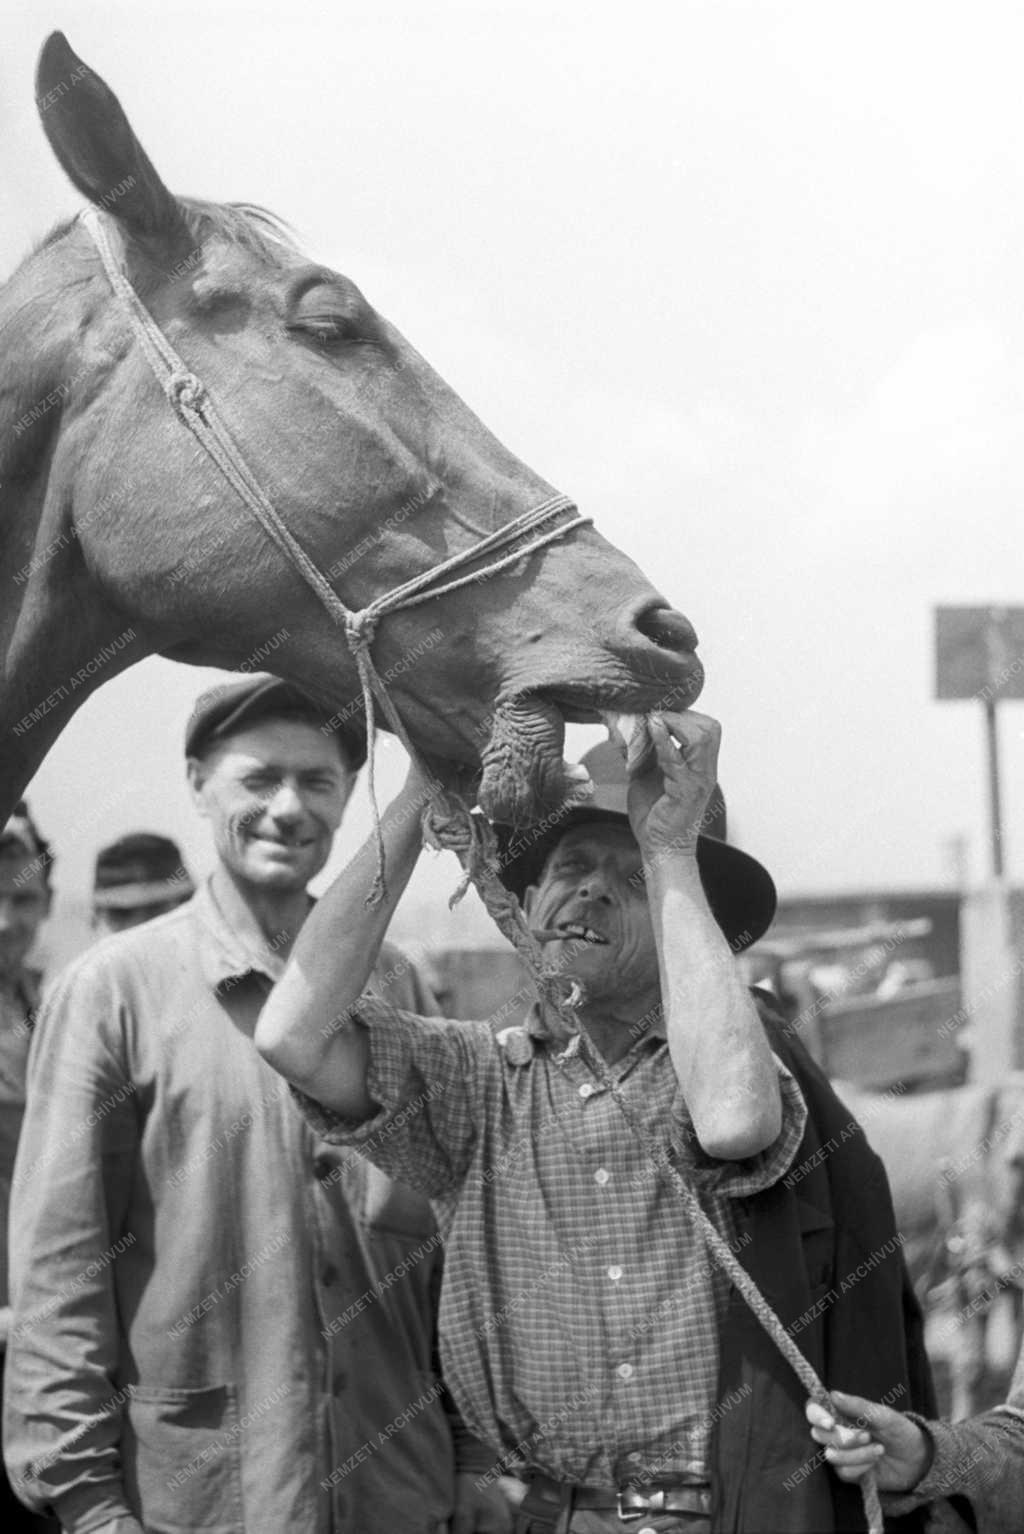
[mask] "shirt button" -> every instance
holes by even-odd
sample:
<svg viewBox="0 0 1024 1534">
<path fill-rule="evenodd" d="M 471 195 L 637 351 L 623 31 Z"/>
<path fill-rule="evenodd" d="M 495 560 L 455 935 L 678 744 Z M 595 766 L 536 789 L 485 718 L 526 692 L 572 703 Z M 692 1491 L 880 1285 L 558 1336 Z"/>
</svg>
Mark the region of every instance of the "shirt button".
<svg viewBox="0 0 1024 1534">
<path fill-rule="evenodd" d="M 624 1380 L 628 1380 L 632 1378 L 634 1373 L 634 1366 L 627 1362 L 619 1365 L 616 1371 L 619 1377 Z"/>
<path fill-rule="evenodd" d="M 632 1451 L 627 1455 L 627 1459 L 632 1463 L 641 1463 L 643 1459 L 643 1455 L 641 1451 Z"/>
<path fill-rule="evenodd" d="M 606 1169 L 602 1167 L 596 1170 L 594 1174 L 594 1179 L 598 1185 L 603 1186 L 609 1182 L 611 1173 Z"/>
<path fill-rule="evenodd" d="M 617 1265 L 611 1265 L 607 1270 L 607 1277 L 614 1282 L 620 1280 L 623 1274 L 623 1270 L 621 1266 Z"/>
<path fill-rule="evenodd" d="M 654 1526 L 648 1525 L 641 1528 L 637 1531 L 637 1534 L 658 1534 Z"/>
<path fill-rule="evenodd" d="M 579 1096 L 584 1099 L 588 1098 L 594 1092 L 594 1087 L 592 1083 L 584 1082 L 578 1089 Z"/>
</svg>

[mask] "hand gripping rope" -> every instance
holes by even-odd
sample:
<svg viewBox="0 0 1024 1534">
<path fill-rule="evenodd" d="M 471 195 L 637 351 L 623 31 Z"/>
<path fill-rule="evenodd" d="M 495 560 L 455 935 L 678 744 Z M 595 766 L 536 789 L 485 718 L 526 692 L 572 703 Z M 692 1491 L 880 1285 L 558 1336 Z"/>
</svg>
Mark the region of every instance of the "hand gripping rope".
<svg viewBox="0 0 1024 1534">
<path fill-rule="evenodd" d="M 374 783 L 375 697 L 411 759 L 423 764 L 371 658 L 371 648 L 380 618 L 492 576 L 591 519 L 580 514 L 570 498 L 557 494 L 468 547 L 356 610 L 347 607 L 283 521 L 250 470 L 204 386 L 169 343 L 118 264 L 100 211 L 89 207 L 80 216 L 97 249 L 106 274 L 166 398 L 269 537 L 310 588 L 345 635 L 357 667 L 366 714 L 369 784 L 378 852 L 377 871 L 368 904 L 378 902 L 384 892 L 384 847 Z M 429 843 L 455 851 L 465 871 L 453 905 L 472 881 L 493 920 L 524 961 L 550 1018 L 553 1012 L 565 1037 L 579 1030 L 574 1011 L 580 993 L 574 983 L 545 962 L 542 948 L 528 928 L 518 899 L 500 882 L 496 839 L 490 827 L 454 795 L 447 795 L 427 773 L 431 802 L 424 814 L 424 834 Z M 593 1051 L 599 1076 L 656 1172 L 669 1181 L 698 1228 L 710 1253 L 791 1366 L 811 1399 L 842 1420 L 827 1390 L 728 1245 L 667 1154 L 634 1119 L 605 1062 Z M 874 1472 L 860 1481 L 869 1534 L 883 1534 L 883 1520 Z M 506 550 L 480 569 L 446 579 L 467 565 Z M 539 536 L 514 548 L 517 541 L 546 526 Z"/>
</svg>

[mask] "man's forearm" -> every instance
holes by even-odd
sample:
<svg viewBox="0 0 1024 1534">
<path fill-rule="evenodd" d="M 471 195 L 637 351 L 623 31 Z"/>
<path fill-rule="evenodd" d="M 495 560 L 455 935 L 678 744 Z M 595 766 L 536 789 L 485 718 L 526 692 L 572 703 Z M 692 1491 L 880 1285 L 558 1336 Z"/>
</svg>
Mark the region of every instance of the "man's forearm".
<svg viewBox="0 0 1024 1534">
<path fill-rule="evenodd" d="M 892 1493 L 886 1505 L 895 1515 L 940 1498 L 963 1497 L 970 1502 L 980 1534 L 1018 1534 L 1024 1502 L 1024 1410 L 994 1411 L 959 1423 L 927 1422 L 927 1429 L 935 1445 L 931 1466 L 909 1494 Z"/>
<path fill-rule="evenodd" d="M 781 1102 L 777 1070 L 760 1019 L 728 945 L 711 912 L 703 892 L 695 856 L 682 852 L 645 857 L 645 872 L 659 958 L 662 997 L 670 1055 L 700 1143 L 707 1154 L 724 1159 L 738 1159 L 756 1154 L 776 1140 L 781 1128 Z"/>
<path fill-rule="evenodd" d="M 376 867 L 377 847 L 375 836 L 368 840 L 319 901 L 301 929 L 288 964 L 260 1016 L 255 1037 L 257 1046 L 274 1067 L 301 1086 L 313 1080 L 332 1047 L 348 1027 L 351 1010 L 366 988 L 395 909 L 413 871 L 422 843 L 420 820 L 427 792 L 408 785 L 386 810 L 381 823 L 386 859 L 386 893 L 376 906 L 366 905 Z"/>
</svg>

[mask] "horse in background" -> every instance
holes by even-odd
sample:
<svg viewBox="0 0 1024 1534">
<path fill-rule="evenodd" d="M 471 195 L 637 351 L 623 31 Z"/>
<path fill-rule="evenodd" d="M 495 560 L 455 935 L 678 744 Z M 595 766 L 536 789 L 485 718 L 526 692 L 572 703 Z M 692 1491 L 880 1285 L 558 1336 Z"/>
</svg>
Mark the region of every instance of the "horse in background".
<svg viewBox="0 0 1024 1534">
<path fill-rule="evenodd" d="M 886 1166 L 909 1272 L 923 1307 L 932 1314 L 928 1345 L 950 1357 L 953 1419 L 965 1418 L 993 1403 L 984 1396 L 991 1373 L 992 1321 L 1002 1309 L 1016 1338 L 1012 1351 L 1015 1359 L 1021 1342 L 1024 1280 L 1024 1075 L 1018 1074 L 999 1087 L 977 1084 L 904 1095 L 864 1091 L 845 1082 L 832 1082 Z"/>
</svg>

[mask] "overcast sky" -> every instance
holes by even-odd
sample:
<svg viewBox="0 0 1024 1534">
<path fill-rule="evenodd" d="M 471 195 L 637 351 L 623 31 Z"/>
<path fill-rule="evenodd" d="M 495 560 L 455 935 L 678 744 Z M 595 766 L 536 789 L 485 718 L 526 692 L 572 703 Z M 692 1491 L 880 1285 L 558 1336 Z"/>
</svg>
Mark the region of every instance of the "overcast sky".
<svg viewBox="0 0 1024 1534">
<path fill-rule="evenodd" d="M 309 252 L 351 276 L 512 448 L 579 503 L 697 625 L 709 680 L 700 706 L 724 721 L 722 771 L 735 837 L 771 866 L 783 891 L 950 884 L 949 837 L 967 835 L 974 878 L 986 871 L 986 829 L 980 706 L 933 702 L 933 604 L 1024 604 L 1020 511 L 1024 498 L 1024 144 L 1020 82 L 1024 30 L 1013 5 L 777 3 L 549 4 L 393 0 L 230 4 L 7 2 L 0 53 L 0 130 L 5 206 L 0 263 L 5 274 L 53 221 L 79 205 L 49 152 L 32 104 L 34 57 L 51 25 L 114 87 L 162 177 L 178 192 L 265 203 L 296 225 Z M 105 687 L 78 713 L 30 789 L 33 808 L 61 854 L 61 890 L 83 891 L 97 843 L 130 827 L 172 832 L 200 868 L 208 855 L 181 785 L 181 725 L 206 674 L 152 660 Z M 1024 878 L 1024 704 L 1008 704 L 1001 713 L 1010 871 Z M 344 847 L 368 828 L 363 800 L 349 820 Z M 384 791 L 402 778 L 399 750 L 388 750 Z"/>
</svg>

